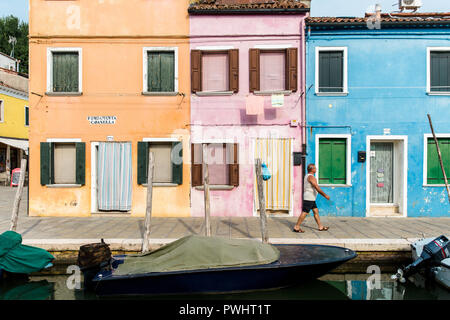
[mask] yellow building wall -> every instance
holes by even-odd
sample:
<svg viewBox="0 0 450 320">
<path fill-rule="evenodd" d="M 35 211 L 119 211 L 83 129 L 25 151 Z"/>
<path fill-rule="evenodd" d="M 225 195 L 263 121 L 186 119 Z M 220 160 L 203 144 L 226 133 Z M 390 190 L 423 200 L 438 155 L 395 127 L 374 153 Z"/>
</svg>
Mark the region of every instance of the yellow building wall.
<svg viewBox="0 0 450 320">
<path fill-rule="evenodd" d="M 24 99 L 20 99 L 0 92 L 0 101 L 3 101 L 3 121 L 0 121 L 0 137 L 4 137 L 22 139 L 28 139 L 29 135 L 29 127 L 25 125 L 25 106 L 28 106 L 28 101 Z"/>
<path fill-rule="evenodd" d="M 183 184 L 175 187 L 153 187 L 153 216 L 170 217 L 190 216 L 190 138 L 189 134 L 190 110 L 189 29 L 189 23 L 187 11 L 189 0 L 126 0 L 102 1 L 82 0 L 75 2 L 30 0 L 30 92 L 30 105 L 37 106 L 30 109 L 30 158 L 29 211 L 31 216 L 91 216 L 91 146 L 91 142 L 106 141 L 108 136 L 113 136 L 115 141 L 132 142 L 133 194 L 131 216 L 145 216 L 147 188 L 137 184 L 137 142 L 147 138 L 160 138 L 177 137 L 183 141 Z M 86 183 L 83 187 L 53 188 L 40 185 L 40 143 L 53 138 L 77 138 L 86 143 Z M 178 47 L 178 91 L 186 96 L 142 96 L 143 82 L 143 47 Z M 74 47 L 82 49 L 82 95 L 57 97 L 45 95 L 47 80 L 47 48 Z M 116 125 L 90 125 L 87 116 L 117 116 Z"/>
</svg>

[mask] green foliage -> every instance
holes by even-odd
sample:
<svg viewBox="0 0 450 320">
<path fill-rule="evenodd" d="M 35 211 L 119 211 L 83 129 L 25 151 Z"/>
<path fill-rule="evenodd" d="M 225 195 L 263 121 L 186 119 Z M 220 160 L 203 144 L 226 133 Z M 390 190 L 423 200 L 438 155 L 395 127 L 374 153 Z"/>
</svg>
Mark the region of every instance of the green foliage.
<svg viewBox="0 0 450 320">
<path fill-rule="evenodd" d="M 10 55 L 12 50 L 12 44 L 8 43 L 9 37 L 11 36 L 16 37 L 17 41 L 14 52 L 14 57 L 20 60 L 20 72 L 27 73 L 28 75 L 29 58 L 28 27 L 28 23 L 22 22 L 16 17 L 12 15 L 0 18 L 0 52 Z"/>
</svg>

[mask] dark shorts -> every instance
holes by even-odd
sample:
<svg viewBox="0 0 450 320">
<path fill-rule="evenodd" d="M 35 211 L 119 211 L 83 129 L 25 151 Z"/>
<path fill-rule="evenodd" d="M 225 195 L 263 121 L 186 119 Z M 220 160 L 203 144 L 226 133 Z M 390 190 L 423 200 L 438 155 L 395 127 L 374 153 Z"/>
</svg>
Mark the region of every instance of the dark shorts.
<svg viewBox="0 0 450 320">
<path fill-rule="evenodd" d="M 313 209 L 317 208 L 316 202 L 314 201 L 310 201 L 304 200 L 303 203 L 303 207 L 302 211 L 308 213 Z"/>
</svg>

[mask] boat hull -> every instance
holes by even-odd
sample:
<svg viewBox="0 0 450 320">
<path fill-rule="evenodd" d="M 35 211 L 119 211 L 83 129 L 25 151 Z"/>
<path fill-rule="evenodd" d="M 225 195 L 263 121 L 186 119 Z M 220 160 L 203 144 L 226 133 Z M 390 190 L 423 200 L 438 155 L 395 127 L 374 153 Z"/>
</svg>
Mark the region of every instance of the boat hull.
<svg viewBox="0 0 450 320">
<path fill-rule="evenodd" d="M 224 293 L 263 290 L 286 287 L 299 284 L 322 276 L 349 260 L 357 256 L 355 252 L 344 248 L 327 246 L 297 245 L 276 246 L 280 249 L 280 260 L 271 264 L 254 266 L 198 270 L 154 273 L 120 276 L 114 276 L 114 273 L 99 273 L 93 280 L 91 284 L 93 289 L 97 295 L 158 295 L 208 293 Z M 327 252 L 319 252 L 322 256 L 316 260 L 310 258 L 313 249 L 317 252 L 325 248 Z M 303 257 L 299 258 L 297 253 L 303 253 Z M 328 252 L 332 254 L 328 257 L 323 256 Z"/>
</svg>

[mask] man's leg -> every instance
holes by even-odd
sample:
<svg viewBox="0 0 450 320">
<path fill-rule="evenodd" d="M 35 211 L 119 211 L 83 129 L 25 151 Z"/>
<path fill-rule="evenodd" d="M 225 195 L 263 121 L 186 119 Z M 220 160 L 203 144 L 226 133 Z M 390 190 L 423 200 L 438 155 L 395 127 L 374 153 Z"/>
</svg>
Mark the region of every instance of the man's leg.
<svg viewBox="0 0 450 320">
<path fill-rule="evenodd" d="M 304 232 L 300 227 L 301 224 L 304 220 L 308 214 L 309 213 L 303 212 L 302 212 L 298 219 L 298 220 L 295 226 L 294 225 L 294 230 L 299 231 L 303 233 Z"/>
<path fill-rule="evenodd" d="M 314 218 L 318 226 L 320 231 L 323 230 L 328 230 L 328 227 L 324 227 L 321 223 L 319 215 L 319 211 L 318 208 L 314 208 L 313 210 L 314 216 Z"/>
</svg>

